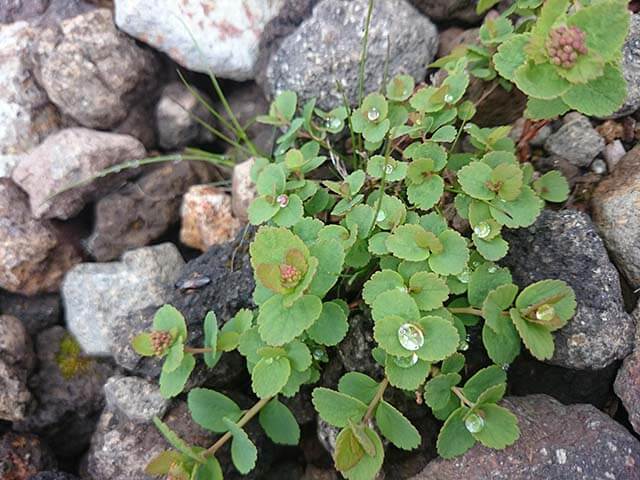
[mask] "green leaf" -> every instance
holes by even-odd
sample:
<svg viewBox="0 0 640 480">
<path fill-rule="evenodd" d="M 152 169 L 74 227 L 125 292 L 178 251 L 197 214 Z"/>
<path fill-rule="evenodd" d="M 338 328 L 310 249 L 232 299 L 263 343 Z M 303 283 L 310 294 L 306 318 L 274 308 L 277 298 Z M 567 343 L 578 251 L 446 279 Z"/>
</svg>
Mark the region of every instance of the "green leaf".
<svg viewBox="0 0 640 480">
<path fill-rule="evenodd" d="M 413 321 L 420 317 L 419 310 L 413 298 L 406 292 L 397 289 L 388 291 L 378 294 L 372 306 L 372 317 L 376 323 L 391 315 L 400 317 L 406 321 Z"/>
<path fill-rule="evenodd" d="M 508 201 L 515 200 L 519 195 L 521 191 L 523 183 L 523 174 L 518 165 L 509 163 L 500 163 L 492 170 L 491 180 L 492 184 L 499 185 L 497 193 L 500 198 Z M 512 159 L 512 154 L 507 156 Z"/>
<path fill-rule="evenodd" d="M 532 355 L 539 360 L 547 360 L 552 358 L 554 350 L 554 342 L 552 333 L 546 328 L 539 324 L 529 322 L 522 318 L 517 309 L 513 308 L 510 311 L 511 318 L 517 330 L 525 345 Z"/>
<path fill-rule="evenodd" d="M 284 349 L 293 369 L 299 371 L 306 371 L 311 365 L 312 361 L 311 352 L 305 343 L 299 340 L 295 340 L 285 345 Z"/>
<path fill-rule="evenodd" d="M 346 336 L 349 326 L 347 320 L 347 316 L 338 304 L 334 302 L 325 302 L 322 306 L 322 311 L 319 317 L 307 331 L 307 333 L 312 340 L 321 345 L 332 346 L 336 345 Z"/>
<path fill-rule="evenodd" d="M 513 201 L 507 202 L 495 200 L 491 202 L 490 210 L 494 219 L 510 228 L 526 227 L 532 225 L 544 207 L 544 202 L 534 192 L 529 186 L 523 186 L 521 194 Z"/>
<path fill-rule="evenodd" d="M 411 450 L 417 448 L 421 442 L 421 436 L 417 430 L 403 414 L 386 401 L 382 400 L 377 407 L 375 415 L 377 426 L 383 436 L 397 447 L 404 450 Z"/>
<path fill-rule="evenodd" d="M 183 454 L 198 462 L 204 462 L 204 457 L 200 454 L 196 452 L 194 448 L 182 439 L 174 432 L 170 428 L 169 426 L 164 423 L 156 416 L 152 419 L 156 427 L 164 437 L 168 441 L 170 445 Z"/>
<path fill-rule="evenodd" d="M 493 261 L 497 261 L 503 258 L 508 253 L 509 245 L 501 236 L 498 236 L 489 240 L 481 239 L 475 232 L 472 236 L 473 242 L 477 250 L 486 260 Z"/>
<path fill-rule="evenodd" d="M 464 419 L 468 409 L 464 407 L 460 407 L 452 413 L 447 419 L 439 433 L 437 441 L 437 452 L 442 458 L 449 459 L 461 455 L 471 448 L 475 443 L 475 439 L 468 431 L 465 426 Z"/>
<path fill-rule="evenodd" d="M 291 373 L 291 362 L 286 358 L 273 358 L 262 358 L 255 366 L 251 374 L 252 380 L 252 389 L 259 398 L 267 398 L 276 395 L 286 384 Z"/>
<path fill-rule="evenodd" d="M 385 157 L 381 155 L 374 155 L 367 161 L 367 173 L 374 178 L 381 178 L 385 175 L 386 180 L 390 182 L 398 181 L 405 178 L 407 171 L 407 164 L 396 160 L 392 158 L 385 159 Z"/>
<path fill-rule="evenodd" d="M 151 334 L 148 332 L 144 332 L 137 335 L 132 341 L 132 346 L 135 352 L 142 356 L 154 356 L 155 352 L 151 338 Z"/>
<path fill-rule="evenodd" d="M 548 63 L 534 64 L 536 63 L 525 63 L 516 69 L 514 73 L 514 80 L 519 89 L 529 96 L 541 99 L 552 99 L 562 95 L 570 89 L 571 85 L 568 81 L 560 76 L 554 66 Z"/>
<path fill-rule="evenodd" d="M 504 16 L 500 16 L 494 19 L 492 18 L 486 18 L 483 24 L 480 28 L 479 35 L 481 42 L 485 45 L 499 44 L 510 38 L 510 37 L 513 32 L 513 25 L 509 19 Z"/>
<path fill-rule="evenodd" d="M 533 98 L 529 98 L 527 102 L 527 107 L 525 111 L 525 116 L 533 120 L 551 119 L 558 116 L 562 115 L 572 109 L 562 100 L 561 96 L 550 100 L 545 100 Z"/>
<path fill-rule="evenodd" d="M 370 229 L 374 222 L 375 211 L 370 205 L 362 204 L 354 207 L 345 217 L 347 228 L 350 230 L 354 230 L 354 225 L 357 225 L 358 238 L 363 239 L 367 238 Z"/>
<path fill-rule="evenodd" d="M 266 345 L 263 341 L 258 332 L 257 326 L 249 329 L 241 335 L 239 339 L 238 350 L 242 355 L 246 357 L 248 362 L 256 364 L 261 358 L 257 352 Z"/>
<path fill-rule="evenodd" d="M 254 199 L 248 208 L 248 216 L 249 222 L 253 225 L 259 225 L 268 221 L 280 210 L 280 206 L 276 203 L 268 200 L 264 197 L 259 197 Z"/>
<path fill-rule="evenodd" d="M 365 453 L 359 462 L 353 467 L 345 471 L 341 471 L 342 475 L 348 480 L 355 480 L 374 479 L 381 468 L 384 460 L 384 448 L 379 436 L 375 431 L 368 427 L 364 427 L 364 432 L 369 438 L 375 447 L 375 455 L 371 456 Z"/>
<path fill-rule="evenodd" d="M 402 291 L 406 291 L 403 278 L 396 272 L 391 270 L 382 270 L 373 274 L 363 287 L 362 296 L 363 300 L 371 307 L 378 295 L 387 291 L 397 289 Z"/>
<path fill-rule="evenodd" d="M 460 341 L 460 338 L 457 330 L 450 321 L 437 316 L 431 315 L 419 319 L 418 324 L 422 329 L 424 336 L 424 345 L 415 352 L 419 358 L 428 361 L 441 361 L 455 352 Z"/>
<path fill-rule="evenodd" d="M 297 445 L 300 438 L 300 429 L 296 420 L 293 414 L 286 406 L 276 399 L 272 399 L 266 406 L 261 409 L 259 416 L 259 422 L 262 427 L 269 438 L 277 444 L 288 445 Z"/>
<path fill-rule="evenodd" d="M 263 168 L 258 177 L 256 184 L 256 190 L 259 196 L 276 196 L 279 194 L 284 192 L 286 185 L 286 175 L 282 165 L 270 163 Z"/>
<path fill-rule="evenodd" d="M 261 307 L 259 312 L 257 321 L 260 335 L 264 341 L 270 345 L 279 346 L 284 344 L 294 339 L 311 326 L 318 318 L 321 314 L 322 310 L 322 302 L 318 297 L 311 295 L 304 295 L 293 303 L 289 308 L 285 307 L 283 303 L 283 297 L 280 295 L 276 295 L 265 302 Z"/>
<path fill-rule="evenodd" d="M 458 170 L 458 180 L 464 192 L 473 198 L 484 200 L 490 200 L 495 197 L 495 193 L 488 188 L 488 185 L 491 180 L 492 168 L 482 162 L 474 161 Z"/>
<path fill-rule="evenodd" d="M 177 341 L 168 349 L 162 369 L 168 373 L 173 371 L 180 367 L 181 364 L 184 357 L 184 345 L 181 341 Z"/>
<path fill-rule="evenodd" d="M 299 196 L 295 194 L 290 194 L 288 197 L 288 202 L 286 207 L 280 208 L 276 214 L 271 218 L 276 225 L 283 227 L 291 227 L 301 220 L 304 214 L 303 203 Z"/>
<path fill-rule="evenodd" d="M 477 268 L 470 276 L 468 286 L 468 296 L 469 304 L 476 307 L 481 307 L 489 293 L 501 285 L 512 283 L 512 278 L 511 274 L 507 268 L 499 268 L 494 265 L 489 263 L 485 263 Z"/>
<path fill-rule="evenodd" d="M 280 228 L 264 226 L 258 230 L 253 241 L 250 246 L 251 264 L 255 271 L 260 264 L 280 264 L 284 262 L 288 252 L 292 250 L 297 250 L 301 252 L 306 260 L 309 256 L 309 252 L 307 247 L 302 240 L 286 228 Z"/>
<path fill-rule="evenodd" d="M 426 383 L 424 391 L 424 399 L 428 406 L 435 410 L 444 409 L 450 401 L 453 394 L 451 388 L 457 385 L 461 380 L 461 376 L 457 373 L 449 373 L 447 374 L 441 374 L 430 380 Z"/>
<path fill-rule="evenodd" d="M 233 463 L 237 470 L 242 474 L 247 474 L 254 468 L 257 458 L 257 449 L 244 430 L 241 428 L 234 422 L 227 418 L 222 419 L 233 438 L 231 445 L 231 455 Z"/>
<path fill-rule="evenodd" d="M 564 325 L 574 314 L 577 305 L 573 289 L 566 284 L 566 282 L 559 280 L 544 280 L 532 284 L 526 287 L 517 298 L 515 305 L 522 313 L 527 310 L 532 310 L 544 304 L 552 305 L 554 310 L 555 315 L 559 318 L 561 322 L 560 326 Z"/>
<path fill-rule="evenodd" d="M 488 388 L 479 396 L 476 402 L 478 405 L 490 403 L 496 403 L 500 401 L 504 396 L 506 392 L 507 383 L 501 383 Z"/>
<path fill-rule="evenodd" d="M 385 373 L 391 385 L 398 388 L 410 391 L 414 391 L 420 387 L 424 382 L 428 375 L 431 367 L 431 363 L 419 358 L 414 365 L 406 366 L 406 358 L 400 359 L 387 354 L 385 365 Z M 400 363 L 403 359 L 405 363 Z"/>
<path fill-rule="evenodd" d="M 333 239 L 321 239 L 314 243 L 310 248 L 310 252 L 312 256 L 318 259 L 318 267 L 316 273 L 311 282 L 308 292 L 319 297 L 323 297 L 336 283 L 342 271 L 345 259 L 345 252 L 340 242 Z"/>
<path fill-rule="evenodd" d="M 500 0 L 480 0 L 477 2 L 476 9 L 476 13 L 480 14 L 483 13 L 491 8 L 497 4 L 500 3 Z"/>
<path fill-rule="evenodd" d="M 469 258 L 469 251 L 466 244 L 466 240 L 456 230 L 447 230 L 438 235 L 438 239 L 441 243 L 443 248 L 442 252 L 433 252 L 428 260 L 431 268 L 434 272 L 443 275 L 454 275 L 459 274 L 464 270 Z"/>
<path fill-rule="evenodd" d="M 484 404 L 476 413 L 480 415 L 484 421 L 484 427 L 478 432 L 472 434 L 478 441 L 489 448 L 502 449 L 509 445 L 513 444 L 518 439 L 520 432 L 518 426 L 517 418 L 505 408 L 492 404 Z"/>
<path fill-rule="evenodd" d="M 490 388 L 496 385 L 505 383 L 507 378 L 505 371 L 499 366 L 494 365 L 482 369 L 475 373 L 465 384 L 463 388 L 464 396 L 472 402 L 476 402 L 481 394 Z"/>
<path fill-rule="evenodd" d="M 441 127 L 432 134 L 430 140 L 434 142 L 441 142 L 446 143 L 453 142 L 456 137 L 457 131 L 452 125 L 446 125 Z"/>
<path fill-rule="evenodd" d="M 312 401 L 315 408 L 322 419 L 333 426 L 343 428 L 349 425 L 349 421 L 359 422 L 364 415 L 368 406 L 361 401 L 351 396 L 322 387 L 314 389 L 312 395 Z"/>
<path fill-rule="evenodd" d="M 388 99 L 401 102 L 407 100 L 413 92 L 415 83 L 413 77 L 409 75 L 397 75 L 389 81 L 386 87 L 386 95 Z"/>
<path fill-rule="evenodd" d="M 566 178 L 558 171 L 554 170 L 546 173 L 538 179 L 533 182 L 533 187 L 537 194 L 544 200 L 552 202 L 564 202 L 568 197 L 570 189 Z"/>
<path fill-rule="evenodd" d="M 180 463 L 184 458 L 182 454 L 173 450 L 169 450 L 161 452 L 152 458 L 144 469 L 145 474 L 152 476 L 159 476 L 168 474 L 172 465 L 175 463 Z"/>
<path fill-rule="evenodd" d="M 153 322 L 153 329 L 157 331 L 170 331 L 175 328 L 177 331 L 177 335 L 185 339 L 187 338 L 187 329 L 184 317 L 173 305 L 166 304 L 156 311 Z"/>
<path fill-rule="evenodd" d="M 336 438 L 334 457 L 335 466 L 338 471 L 345 471 L 351 469 L 362 459 L 365 454 L 364 449 L 356 437 L 354 432 L 350 426 L 340 431 Z"/>
<path fill-rule="evenodd" d="M 442 363 L 440 370 L 442 374 L 454 373 L 458 373 L 464 367 L 465 359 L 464 355 L 457 352 L 446 358 Z"/>
<path fill-rule="evenodd" d="M 426 260 L 429 256 L 429 249 L 425 242 L 422 238 L 429 234 L 424 229 L 418 225 L 405 224 L 400 226 L 387 238 L 386 243 L 387 248 L 397 257 L 405 260 L 416 261 Z"/>
<path fill-rule="evenodd" d="M 342 376 L 338 384 L 338 391 L 342 393 L 356 398 L 366 404 L 370 404 L 374 397 L 378 389 L 379 385 L 375 380 L 364 374 L 357 372 L 349 372 Z"/>
<path fill-rule="evenodd" d="M 427 311 L 441 307 L 449 295 L 449 289 L 445 281 L 435 273 L 417 272 L 409 279 L 409 292 L 416 302 L 420 310 Z"/>
<path fill-rule="evenodd" d="M 496 70 L 500 75 L 508 80 L 513 80 L 516 69 L 525 63 L 526 59 L 525 48 L 530 40 L 529 34 L 520 34 L 513 36 L 498 47 L 497 52 L 493 57 L 494 66 Z"/>
<path fill-rule="evenodd" d="M 296 110 L 297 100 L 297 94 L 292 91 L 284 91 L 275 98 L 274 103 L 278 113 L 287 121 L 291 121 L 294 115 Z"/>
<path fill-rule="evenodd" d="M 228 430 L 222 419 L 226 417 L 235 422 L 242 416 L 242 411 L 238 405 L 230 398 L 216 391 L 203 388 L 195 388 L 189 392 L 188 399 L 188 406 L 193 420 L 201 426 L 211 431 L 218 433 L 223 433 Z"/>
<path fill-rule="evenodd" d="M 510 283 L 499 286 L 488 293 L 482 305 L 482 315 L 487 325 L 497 333 L 501 333 L 502 319 L 507 318 L 503 313 L 510 308 L 515 298 L 518 291 L 518 287 Z"/>
<path fill-rule="evenodd" d="M 204 353 L 203 358 L 207 367 L 212 368 L 216 365 L 218 358 L 216 355 L 218 336 L 218 328 L 216 316 L 213 311 L 209 311 L 205 317 L 203 330 L 204 332 L 204 348 L 213 348 L 213 352 Z"/>
<path fill-rule="evenodd" d="M 164 369 L 162 369 L 159 381 L 160 385 L 160 391 L 163 397 L 167 398 L 171 398 L 176 396 L 182 392 L 187 381 L 195 365 L 195 359 L 192 353 L 185 353 L 181 363 L 178 368 L 169 372 Z"/>
<path fill-rule="evenodd" d="M 589 116 L 597 116 L 602 117 L 610 115 L 621 107 L 626 97 L 626 83 L 619 68 L 606 64 L 604 70 L 603 75 L 587 83 L 574 85 L 562 95 L 562 100 L 573 109 L 577 110 Z"/>
<path fill-rule="evenodd" d="M 223 475 L 221 467 L 218 461 L 215 457 L 210 456 L 206 458 L 206 463 L 200 464 L 196 474 L 193 480 L 223 480 Z"/>
<path fill-rule="evenodd" d="M 425 181 L 419 184 L 412 184 L 407 187 L 407 197 L 409 201 L 418 208 L 424 210 L 428 210 L 438 203 L 444 192 L 444 180 L 438 175 L 432 174 Z"/>
<path fill-rule="evenodd" d="M 508 317 L 501 317 L 498 323 L 500 329 L 498 334 L 491 328 L 486 323 L 483 327 L 482 336 L 483 343 L 490 359 L 495 363 L 499 365 L 509 365 L 520 354 L 521 346 L 520 338 L 513 324 Z"/>
<path fill-rule="evenodd" d="M 387 255 L 389 252 L 386 246 L 386 241 L 390 234 L 389 232 L 379 232 L 370 237 L 368 243 L 368 251 L 373 254 L 380 256 Z"/>
</svg>

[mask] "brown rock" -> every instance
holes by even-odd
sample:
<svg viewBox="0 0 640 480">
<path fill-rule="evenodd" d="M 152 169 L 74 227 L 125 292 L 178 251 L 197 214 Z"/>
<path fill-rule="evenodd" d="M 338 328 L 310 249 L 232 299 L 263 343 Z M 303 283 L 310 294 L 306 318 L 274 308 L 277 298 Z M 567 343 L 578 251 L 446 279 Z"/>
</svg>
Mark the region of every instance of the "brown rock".
<svg viewBox="0 0 640 480">
<path fill-rule="evenodd" d="M 12 421 L 18 421 L 24 419 L 32 398 L 27 386 L 27 378 L 35 360 L 30 339 L 20 321 L 14 317 L 3 314 L 0 318 L 0 419 Z"/>
<path fill-rule="evenodd" d="M 234 166 L 232 177 L 232 204 L 233 214 L 238 218 L 246 222 L 248 218 L 247 210 L 250 204 L 257 195 L 254 183 L 251 179 L 250 175 L 255 159 L 251 158 Z"/>
<path fill-rule="evenodd" d="M 211 246 L 228 242 L 235 238 L 241 226 L 241 222 L 232 216 L 231 197 L 213 186 L 207 185 L 195 185 L 190 188 L 183 198 L 181 213 L 182 222 L 180 234 L 181 242 L 188 246 L 205 251 Z"/>
<path fill-rule="evenodd" d="M 618 162 L 614 171 L 600 183 L 594 193 L 592 200 L 593 218 L 616 265 L 622 272 L 633 289 L 640 287 L 640 147 L 636 147 L 630 151 Z"/>
<path fill-rule="evenodd" d="M 0 179 L 0 239 L 0 287 L 15 293 L 30 295 L 38 293 L 57 291 L 64 275 L 69 269 L 81 260 L 74 248 L 70 245 L 61 243 L 58 233 L 52 224 L 46 221 L 37 221 L 31 216 L 27 197 L 10 179 Z"/>
<path fill-rule="evenodd" d="M 3 480 L 27 480 L 40 471 L 54 469 L 58 465 L 51 451 L 37 436 L 29 434 L 18 434 L 10 432 L 3 435 L 0 439 L 0 478 Z"/>
<path fill-rule="evenodd" d="M 629 420 L 637 434 L 640 433 L 640 303 L 633 314 L 637 325 L 636 336 L 636 346 L 634 352 L 625 359 L 619 371 L 614 384 L 614 390 L 616 394 L 621 400 L 629 416 Z"/>
</svg>

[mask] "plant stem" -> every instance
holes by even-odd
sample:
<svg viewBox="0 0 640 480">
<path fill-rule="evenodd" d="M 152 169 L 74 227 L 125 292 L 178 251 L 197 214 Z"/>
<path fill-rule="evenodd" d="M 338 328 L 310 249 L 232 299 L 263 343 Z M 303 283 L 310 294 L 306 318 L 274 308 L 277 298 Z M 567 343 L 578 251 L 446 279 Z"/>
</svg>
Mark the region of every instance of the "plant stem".
<svg viewBox="0 0 640 480">
<path fill-rule="evenodd" d="M 391 137 L 389 135 L 388 142 L 386 147 L 385 156 L 385 161 L 383 166 L 382 173 L 381 181 L 379 189 L 379 197 L 376 203 L 376 211 L 375 209 L 373 220 L 368 232 L 368 235 L 370 235 L 375 226 L 377 219 L 378 215 L 380 211 L 386 185 L 386 176 L 387 174 L 386 169 L 391 151 L 392 141 Z"/>
<path fill-rule="evenodd" d="M 200 348 L 191 347 L 185 346 L 184 348 L 184 352 L 187 353 L 193 353 L 197 354 L 202 353 L 213 353 L 214 351 L 213 349 L 208 347 Z"/>
<path fill-rule="evenodd" d="M 373 8 L 373 0 L 369 0 L 368 11 L 366 20 L 365 24 L 363 42 L 362 47 L 362 51 L 360 60 L 358 82 L 359 80 L 358 91 L 358 105 L 360 105 L 362 101 L 363 97 L 364 85 L 364 73 L 367 53 L 368 41 L 369 29 Z"/>
<path fill-rule="evenodd" d="M 378 404 L 383 398 L 384 393 L 389 384 L 389 380 L 385 377 L 379 386 L 374 397 L 369 405 L 364 417 L 363 418 L 363 422 L 367 422 L 370 421 Z"/>
<path fill-rule="evenodd" d="M 475 308 L 471 307 L 448 307 L 449 312 L 454 314 L 458 313 L 459 314 L 469 314 L 478 316 L 482 316 L 482 310 L 480 309 Z"/>
<path fill-rule="evenodd" d="M 249 422 L 273 397 L 267 397 L 262 399 L 261 399 L 248 410 L 245 413 L 237 423 L 237 426 L 241 428 Z M 202 454 L 205 456 L 213 456 L 232 436 L 231 432 L 227 432 Z"/>
<path fill-rule="evenodd" d="M 464 404 L 470 408 L 474 408 L 475 404 L 469 401 L 464 395 L 462 391 L 459 387 L 454 386 L 450 388 L 453 392 L 463 403 Z"/>
</svg>

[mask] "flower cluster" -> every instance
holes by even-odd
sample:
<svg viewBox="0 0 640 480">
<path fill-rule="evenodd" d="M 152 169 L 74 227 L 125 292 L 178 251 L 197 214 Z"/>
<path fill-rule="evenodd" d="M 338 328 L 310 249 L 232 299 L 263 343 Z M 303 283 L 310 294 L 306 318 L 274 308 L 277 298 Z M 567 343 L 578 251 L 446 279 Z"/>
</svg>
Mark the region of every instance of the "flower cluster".
<svg viewBox="0 0 640 480">
<path fill-rule="evenodd" d="M 585 55 L 588 51 L 586 44 L 586 33 L 576 26 L 570 27 L 566 27 L 562 26 L 552 30 L 546 44 L 546 48 L 553 64 L 569 69 L 574 66 L 580 54 Z"/>
</svg>

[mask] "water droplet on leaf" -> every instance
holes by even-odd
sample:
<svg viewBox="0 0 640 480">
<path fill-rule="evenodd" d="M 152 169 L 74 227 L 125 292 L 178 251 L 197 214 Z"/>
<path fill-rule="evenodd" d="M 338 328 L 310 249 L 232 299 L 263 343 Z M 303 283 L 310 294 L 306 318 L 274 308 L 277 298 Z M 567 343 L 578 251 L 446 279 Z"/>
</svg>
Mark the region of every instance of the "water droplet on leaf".
<svg viewBox="0 0 640 480">
<path fill-rule="evenodd" d="M 280 207 L 284 208 L 288 205 L 289 199 L 287 195 L 285 194 L 281 194 L 276 198 L 276 202 L 278 203 Z"/>
<path fill-rule="evenodd" d="M 450 94 L 446 94 L 444 97 L 444 101 L 447 103 L 451 103 L 453 100 L 453 96 Z"/>
<path fill-rule="evenodd" d="M 376 217 L 376 221 L 379 222 L 381 222 L 385 220 L 386 218 L 386 213 L 382 210 L 380 210 L 377 215 Z"/>
<path fill-rule="evenodd" d="M 544 322 L 548 322 L 552 320 L 555 316 L 555 310 L 553 306 L 548 304 L 542 304 L 536 311 L 536 319 Z"/>
<path fill-rule="evenodd" d="M 464 271 L 460 273 L 457 277 L 457 278 L 460 282 L 465 284 L 468 283 L 470 278 L 470 274 L 469 270 L 464 270 Z"/>
<path fill-rule="evenodd" d="M 475 413 L 470 413 L 465 420 L 465 426 L 467 430 L 471 433 L 478 433 L 484 428 L 485 424 L 484 419 L 479 415 Z"/>
<path fill-rule="evenodd" d="M 406 323 L 399 327 L 397 334 L 398 335 L 398 339 L 402 347 L 410 351 L 415 351 L 421 348 L 424 344 L 424 336 L 422 330 L 414 324 Z"/>
<path fill-rule="evenodd" d="M 491 232 L 491 228 L 489 224 L 485 222 L 480 222 L 479 224 L 474 227 L 474 233 L 481 239 L 483 239 L 489 236 Z"/>
<path fill-rule="evenodd" d="M 409 368 L 416 364 L 418 362 L 418 358 L 417 354 L 413 353 L 411 356 L 405 357 L 394 357 L 394 360 L 397 366 L 401 368 Z"/>
<path fill-rule="evenodd" d="M 273 358 L 267 358 L 265 361 L 266 364 L 269 365 L 273 363 Z"/>
<path fill-rule="evenodd" d="M 379 119 L 380 115 L 380 112 L 374 107 L 372 107 L 367 113 L 367 117 L 369 121 L 373 122 Z"/>
<path fill-rule="evenodd" d="M 394 170 L 394 166 L 390 164 L 387 164 L 384 169 L 386 174 L 388 175 L 392 173 Z"/>
</svg>

